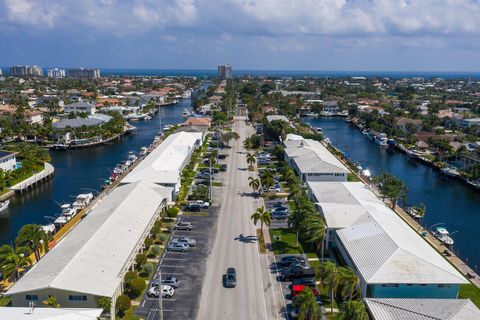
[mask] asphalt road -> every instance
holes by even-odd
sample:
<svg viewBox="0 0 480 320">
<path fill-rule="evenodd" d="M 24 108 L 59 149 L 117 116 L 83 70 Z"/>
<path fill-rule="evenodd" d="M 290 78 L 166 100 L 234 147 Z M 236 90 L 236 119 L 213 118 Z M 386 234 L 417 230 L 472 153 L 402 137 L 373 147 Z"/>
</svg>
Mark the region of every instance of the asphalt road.
<svg viewBox="0 0 480 320">
<path fill-rule="evenodd" d="M 248 185 L 248 177 L 256 174 L 247 170 L 246 153 L 243 147 L 244 138 L 254 132 L 252 126 L 246 126 L 244 117 L 235 117 L 233 130 L 239 133 L 240 137 L 229 151 L 230 155 L 227 159 L 229 170 L 225 178 L 216 234 L 212 250 L 206 265 L 207 269 L 201 292 L 200 307 L 197 319 L 279 319 L 284 318 L 282 307 L 284 304 L 282 290 L 275 278 L 275 274 L 270 268 L 273 261 L 269 261 L 269 257 L 259 253 L 256 238 L 256 229 L 250 217 L 259 205 L 263 204 L 263 200 L 254 198 L 248 195 L 251 191 Z M 237 271 L 237 286 L 233 288 L 224 288 L 222 278 L 228 267 L 235 267 Z"/>
</svg>

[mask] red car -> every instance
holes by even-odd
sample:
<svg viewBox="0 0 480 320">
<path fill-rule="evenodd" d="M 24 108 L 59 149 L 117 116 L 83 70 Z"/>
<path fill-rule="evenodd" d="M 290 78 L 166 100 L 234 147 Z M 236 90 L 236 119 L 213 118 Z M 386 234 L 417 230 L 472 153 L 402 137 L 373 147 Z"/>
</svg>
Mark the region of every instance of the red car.
<svg viewBox="0 0 480 320">
<path fill-rule="evenodd" d="M 292 298 L 298 295 L 306 288 L 311 289 L 313 292 L 315 297 L 317 297 L 319 294 L 317 288 L 313 288 L 303 285 L 292 285 L 291 292 L 291 296 Z"/>
</svg>

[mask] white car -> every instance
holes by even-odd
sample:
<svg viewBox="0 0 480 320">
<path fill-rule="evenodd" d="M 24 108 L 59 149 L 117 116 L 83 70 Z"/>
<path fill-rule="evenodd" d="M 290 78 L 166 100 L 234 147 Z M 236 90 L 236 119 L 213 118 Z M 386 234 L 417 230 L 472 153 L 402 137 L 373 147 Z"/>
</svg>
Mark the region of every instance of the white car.
<svg viewBox="0 0 480 320">
<path fill-rule="evenodd" d="M 196 244 L 196 240 L 190 237 L 182 237 L 180 238 L 175 238 L 171 240 L 171 243 L 185 243 L 189 245 L 190 247 L 194 247 Z"/>
<path fill-rule="evenodd" d="M 208 209 L 210 205 L 209 203 L 201 200 L 195 200 L 197 201 L 192 201 L 188 203 L 190 206 L 193 205 L 197 205 L 201 207 L 201 208 Z"/>
<path fill-rule="evenodd" d="M 164 298 L 170 298 L 173 296 L 174 292 L 174 290 L 172 286 L 167 285 L 163 285 L 161 286 L 162 296 Z M 158 287 L 152 286 L 149 290 L 147 294 L 148 297 L 157 298 L 159 297 L 159 291 Z"/>
</svg>

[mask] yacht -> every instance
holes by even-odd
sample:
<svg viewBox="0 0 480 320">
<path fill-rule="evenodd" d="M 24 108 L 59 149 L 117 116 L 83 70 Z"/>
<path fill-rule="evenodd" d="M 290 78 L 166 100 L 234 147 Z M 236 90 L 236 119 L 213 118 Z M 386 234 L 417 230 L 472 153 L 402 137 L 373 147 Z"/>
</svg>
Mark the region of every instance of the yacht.
<svg viewBox="0 0 480 320">
<path fill-rule="evenodd" d="M 446 245 L 450 246 L 454 244 L 454 240 L 449 236 L 449 232 L 445 227 L 441 226 L 436 226 L 432 231 L 435 237 L 440 241 Z"/>
<path fill-rule="evenodd" d="M 376 135 L 375 134 L 374 141 L 381 146 L 387 146 L 387 142 L 388 140 L 387 135 L 383 133 L 380 133 Z"/>
<path fill-rule="evenodd" d="M 185 110 L 182 112 L 182 117 L 184 118 L 188 118 L 191 114 L 187 109 L 183 109 Z"/>
<path fill-rule="evenodd" d="M 456 168 L 451 166 L 446 166 L 448 167 L 441 168 L 440 171 L 445 175 L 451 177 L 459 176 L 460 174 Z"/>
<path fill-rule="evenodd" d="M 323 129 L 320 127 L 315 127 L 315 130 L 319 133 L 323 133 Z"/>
<path fill-rule="evenodd" d="M 8 208 L 10 201 L 11 200 L 5 200 L 7 201 L 0 202 L 0 213 L 4 211 Z"/>
<path fill-rule="evenodd" d="M 324 139 L 325 143 L 330 144 L 331 144 L 331 140 L 328 138 L 326 138 Z"/>
<path fill-rule="evenodd" d="M 72 207 L 71 204 L 63 204 L 62 206 L 61 204 L 62 214 L 62 215 L 66 217 L 68 222 L 77 212 L 77 210 Z"/>
<path fill-rule="evenodd" d="M 365 169 L 361 171 L 362 175 L 368 178 L 371 177 L 371 173 L 369 169 Z"/>
<path fill-rule="evenodd" d="M 76 197 L 76 201 L 72 204 L 73 208 L 74 209 L 78 211 L 84 209 L 93 199 L 93 193 L 83 193 L 85 194 L 80 194 Z"/>
<path fill-rule="evenodd" d="M 416 219 L 419 219 L 424 218 L 422 217 L 424 216 L 419 214 L 417 209 L 413 207 L 408 207 L 407 209 L 406 207 L 406 212 L 411 216 Z"/>
</svg>

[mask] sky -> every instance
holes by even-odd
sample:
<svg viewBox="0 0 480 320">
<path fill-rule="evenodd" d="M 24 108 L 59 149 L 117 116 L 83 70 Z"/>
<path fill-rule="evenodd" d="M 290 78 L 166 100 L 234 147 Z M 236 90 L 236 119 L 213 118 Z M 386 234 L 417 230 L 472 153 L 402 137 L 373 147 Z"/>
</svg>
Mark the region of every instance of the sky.
<svg viewBox="0 0 480 320">
<path fill-rule="evenodd" d="M 47 67 L 82 67 L 168 69 L 213 69 L 219 64 L 231 63 L 234 69 L 250 70 L 403 71 L 480 71 L 480 0 L 0 0 L 0 65 L 5 67 L 16 64 L 32 64 Z"/>
</svg>

